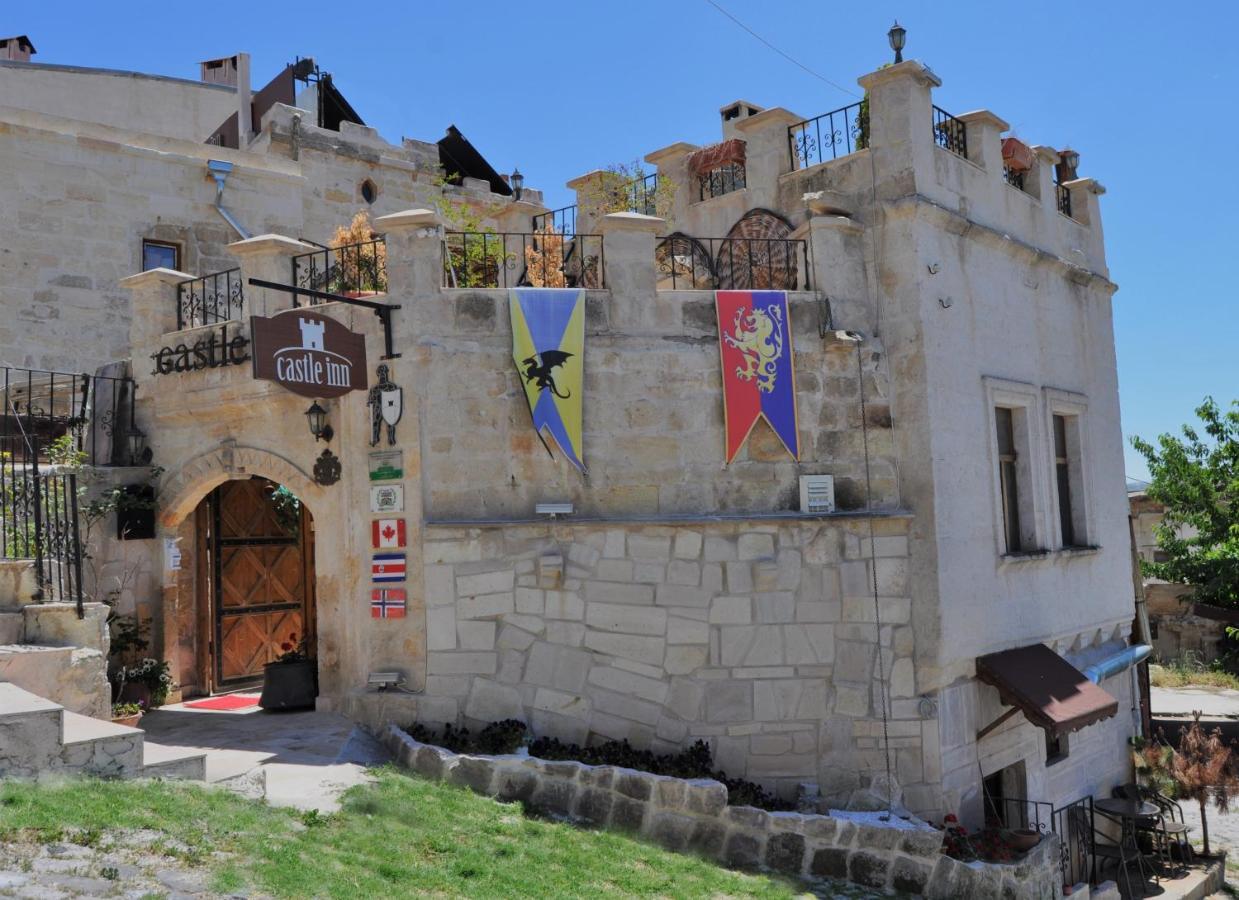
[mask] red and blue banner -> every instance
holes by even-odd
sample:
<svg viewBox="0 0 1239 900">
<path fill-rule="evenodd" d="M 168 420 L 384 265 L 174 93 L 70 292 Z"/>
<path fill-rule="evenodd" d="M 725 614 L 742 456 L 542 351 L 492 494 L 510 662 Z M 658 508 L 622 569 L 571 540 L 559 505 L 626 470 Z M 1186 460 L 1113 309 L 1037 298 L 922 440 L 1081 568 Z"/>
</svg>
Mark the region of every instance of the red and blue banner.
<svg viewBox="0 0 1239 900">
<path fill-rule="evenodd" d="M 727 464 L 733 460 L 759 419 L 764 418 L 794 459 L 799 459 L 799 448 L 793 352 L 787 296 L 784 291 L 715 291 L 722 373 Z"/>
<path fill-rule="evenodd" d="M 374 554 L 372 558 L 372 580 L 378 582 L 402 582 L 406 580 L 406 554 Z"/>
</svg>

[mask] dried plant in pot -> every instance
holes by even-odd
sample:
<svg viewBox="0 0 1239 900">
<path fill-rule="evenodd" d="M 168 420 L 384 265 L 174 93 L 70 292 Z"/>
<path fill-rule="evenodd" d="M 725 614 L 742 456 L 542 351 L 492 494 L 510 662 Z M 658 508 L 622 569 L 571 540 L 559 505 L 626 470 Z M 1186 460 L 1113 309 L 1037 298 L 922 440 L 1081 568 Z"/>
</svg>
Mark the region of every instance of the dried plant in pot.
<svg viewBox="0 0 1239 900">
<path fill-rule="evenodd" d="M 272 662 L 265 665 L 262 691 L 258 705 L 266 710 L 291 710 L 313 708 L 317 695 L 317 663 L 309 657 L 306 636 L 299 637 L 294 633 L 289 635 L 289 640 L 281 644 L 282 655 Z"/>
</svg>

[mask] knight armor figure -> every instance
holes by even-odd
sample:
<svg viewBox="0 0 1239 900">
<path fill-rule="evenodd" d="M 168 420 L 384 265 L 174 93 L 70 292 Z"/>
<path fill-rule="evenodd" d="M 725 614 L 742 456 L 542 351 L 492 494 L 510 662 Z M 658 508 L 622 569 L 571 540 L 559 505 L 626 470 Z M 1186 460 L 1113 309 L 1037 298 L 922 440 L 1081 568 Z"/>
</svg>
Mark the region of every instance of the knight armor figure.
<svg viewBox="0 0 1239 900">
<path fill-rule="evenodd" d="M 378 381 L 368 392 L 367 406 L 370 410 L 372 430 L 370 446 L 375 446 L 379 444 L 383 424 L 386 424 L 388 446 L 396 445 L 396 426 L 402 415 L 402 389 L 389 380 L 389 367 L 381 363 L 376 370 Z"/>
</svg>

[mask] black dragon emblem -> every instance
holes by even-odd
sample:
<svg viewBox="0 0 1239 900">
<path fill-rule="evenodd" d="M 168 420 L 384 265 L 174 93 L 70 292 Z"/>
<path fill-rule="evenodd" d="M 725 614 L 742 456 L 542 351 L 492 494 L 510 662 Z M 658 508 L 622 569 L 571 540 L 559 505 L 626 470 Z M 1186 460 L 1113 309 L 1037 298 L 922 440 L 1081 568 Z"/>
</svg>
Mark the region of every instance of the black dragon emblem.
<svg viewBox="0 0 1239 900">
<path fill-rule="evenodd" d="M 534 355 L 523 360 L 522 364 L 525 368 L 524 373 L 527 382 L 536 382 L 536 386 L 541 390 L 550 390 L 556 397 L 567 399 L 571 396 L 570 392 L 564 394 L 559 391 L 554 379 L 553 369 L 558 366 L 562 367 L 574 354 L 560 350 L 549 350 Z"/>
</svg>

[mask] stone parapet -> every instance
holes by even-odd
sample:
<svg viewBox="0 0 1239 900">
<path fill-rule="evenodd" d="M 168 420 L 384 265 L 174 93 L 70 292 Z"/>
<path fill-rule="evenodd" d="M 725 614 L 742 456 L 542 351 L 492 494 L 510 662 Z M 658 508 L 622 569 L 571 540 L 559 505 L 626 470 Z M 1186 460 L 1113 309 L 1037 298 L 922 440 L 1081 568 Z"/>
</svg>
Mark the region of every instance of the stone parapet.
<svg viewBox="0 0 1239 900">
<path fill-rule="evenodd" d="M 415 740 L 394 724 L 381 733 L 383 742 L 400 764 L 432 780 L 444 781 L 505 802 L 519 802 L 533 811 L 582 824 L 635 834 L 676 852 L 694 853 L 736 868 L 758 869 L 808 881 L 828 877 L 877 889 L 924 895 L 931 900 L 955 900 L 962 897 L 1000 897 L 1027 900 L 1056 896 L 1060 884 L 1058 838 L 1049 834 L 1023 858 L 1011 864 L 964 863 L 941 854 L 942 832 L 914 817 L 883 820 L 878 813 L 803 814 L 729 805 L 726 786 L 711 779 L 682 779 L 618 767 L 589 765 L 572 761 L 551 761 L 528 756 L 486 756 L 459 754 Z"/>
</svg>

